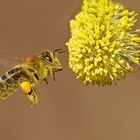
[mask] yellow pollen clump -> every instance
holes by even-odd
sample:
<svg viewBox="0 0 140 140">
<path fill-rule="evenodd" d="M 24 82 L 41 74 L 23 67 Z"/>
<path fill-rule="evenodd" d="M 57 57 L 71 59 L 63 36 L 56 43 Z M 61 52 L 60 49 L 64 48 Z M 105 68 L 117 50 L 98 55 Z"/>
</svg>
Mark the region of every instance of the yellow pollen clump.
<svg viewBox="0 0 140 140">
<path fill-rule="evenodd" d="M 130 11 L 126 9 L 123 5 L 113 2 L 109 0 L 84 0 L 81 10 L 75 17 L 75 18 L 70 21 L 71 37 L 66 44 L 68 48 L 69 54 L 69 65 L 70 67 L 76 75 L 77 79 L 82 80 L 86 85 L 91 84 L 96 84 L 104 86 L 105 85 L 110 85 L 117 80 L 125 78 L 126 74 L 133 71 L 132 63 L 139 64 L 140 60 L 140 53 L 139 46 L 140 38 L 137 33 L 140 32 L 140 28 L 132 31 L 132 27 L 133 27 L 136 21 L 136 15 L 137 15 L 134 11 Z"/>
<path fill-rule="evenodd" d="M 31 86 L 30 82 L 25 81 L 25 82 L 20 83 L 20 86 L 25 93 L 28 94 L 31 92 Z"/>
</svg>

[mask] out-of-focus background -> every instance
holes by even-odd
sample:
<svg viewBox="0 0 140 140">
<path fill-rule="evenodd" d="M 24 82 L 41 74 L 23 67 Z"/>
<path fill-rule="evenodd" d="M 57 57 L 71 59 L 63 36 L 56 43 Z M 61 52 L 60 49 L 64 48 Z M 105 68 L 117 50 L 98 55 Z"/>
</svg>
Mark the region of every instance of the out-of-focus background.
<svg viewBox="0 0 140 140">
<path fill-rule="evenodd" d="M 116 86 L 106 87 L 90 86 L 86 86 L 80 81 L 76 80 L 74 75 L 68 65 L 68 54 L 66 53 L 59 56 L 65 70 L 56 74 L 57 81 L 55 82 L 50 78 L 47 87 L 44 82 L 39 86 L 36 87 L 40 98 L 40 102 L 35 109 L 30 109 L 31 102 L 26 97 L 21 90 L 17 91 L 14 95 L 8 98 L 3 102 L 0 103 L 0 140 L 140 140 L 140 91 L 140 67 L 136 67 L 136 72 L 128 75 L 126 79 L 118 82 Z M 68 39 L 70 35 L 69 30 L 69 22 L 80 9 L 81 4 L 81 0 L 23 0 L 0 0 L 0 51 L 2 55 L 8 53 L 20 59 L 25 58 L 35 53 L 46 49 L 53 50 L 59 48 L 65 49 L 66 51 L 65 43 Z M 120 2 L 125 5 L 128 9 L 133 10 L 139 13 L 138 18 L 140 20 L 140 10 L 139 6 L 140 4 L 139 0 L 121 0 Z M 0 71 L 1 75 L 8 69 L 15 65 L 11 61 L 7 62 L 1 55 L 0 60 L 2 65 Z M 140 27 L 140 22 L 139 20 L 135 27 Z"/>
</svg>

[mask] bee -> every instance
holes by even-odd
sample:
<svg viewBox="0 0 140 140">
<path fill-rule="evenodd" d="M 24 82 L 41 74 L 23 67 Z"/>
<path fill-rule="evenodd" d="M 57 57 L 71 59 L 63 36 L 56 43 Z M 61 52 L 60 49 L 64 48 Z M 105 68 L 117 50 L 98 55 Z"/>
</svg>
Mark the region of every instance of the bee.
<svg viewBox="0 0 140 140">
<path fill-rule="evenodd" d="M 46 50 L 38 54 L 36 54 L 24 60 L 21 64 L 17 65 L 8 71 L 2 76 L 0 78 L 0 100 L 3 100 L 8 96 L 12 95 L 16 89 L 21 88 L 23 91 L 27 96 L 32 103 L 33 106 L 37 104 L 38 104 L 39 100 L 37 93 L 34 87 L 35 87 L 35 85 L 43 81 L 45 81 L 47 85 L 48 84 L 47 77 L 50 76 L 51 76 L 54 81 L 55 79 L 55 72 L 60 71 L 62 70 L 62 66 L 57 56 L 57 54 L 59 54 L 65 52 L 60 49 L 56 49 L 58 50 L 50 51 Z"/>
</svg>

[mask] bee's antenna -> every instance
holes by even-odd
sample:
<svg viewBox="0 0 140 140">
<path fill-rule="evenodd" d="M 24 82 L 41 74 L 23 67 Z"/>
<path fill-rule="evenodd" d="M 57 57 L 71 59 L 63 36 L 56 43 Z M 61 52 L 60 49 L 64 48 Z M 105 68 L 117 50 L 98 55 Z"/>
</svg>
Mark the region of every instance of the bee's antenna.
<svg viewBox="0 0 140 140">
<path fill-rule="evenodd" d="M 66 52 L 66 50 L 61 50 L 63 51 L 59 51 L 58 54 Z"/>
<path fill-rule="evenodd" d="M 57 49 L 53 51 L 53 54 L 58 54 L 66 52 L 66 51 L 61 49 Z"/>
<path fill-rule="evenodd" d="M 57 49 L 53 51 L 55 53 L 61 51 L 63 49 Z"/>
</svg>

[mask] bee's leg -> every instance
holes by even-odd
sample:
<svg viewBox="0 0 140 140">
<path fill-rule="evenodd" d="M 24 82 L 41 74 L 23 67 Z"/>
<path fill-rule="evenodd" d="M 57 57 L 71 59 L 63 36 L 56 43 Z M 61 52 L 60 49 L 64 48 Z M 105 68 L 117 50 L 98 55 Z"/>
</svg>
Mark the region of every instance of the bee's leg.
<svg viewBox="0 0 140 140">
<path fill-rule="evenodd" d="M 53 80 L 56 81 L 55 74 L 54 70 L 53 72 L 52 70 L 51 75 Z"/>
<path fill-rule="evenodd" d="M 44 79 L 44 80 L 47 86 L 48 83 L 47 78 Z"/>
<path fill-rule="evenodd" d="M 53 76 L 52 74 L 53 78 L 52 76 L 53 80 L 56 81 L 55 74 L 54 70 L 53 72 Z"/>
<path fill-rule="evenodd" d="M 35 88 L 32 87 L 31 91 L 32 92 L 28 93 L 28 97 L 32 102 L 33 103 L 31 107 L 33 108 L 37 103 L 38 105 L 39 99 L 37 93 L 35 89 Z"/>
<path fill-rule="evenodd" d="M 24 92 L 32 102 L 33 104 L 33 106 L 37 104 L 38 102 L 38 96 L 36 91 L 32 86 L 30 82 L 26 81 L 25 82 L 21 82 L 20 85 L 20 86 Z"/>
<path fill-rule="evenodd" d="M 53 70 L 49 69 L 50 71 L 50 75 L 51 75 L 53 80 L 56 81 L 55 76 L 55 72 Z"/>
</svg>

